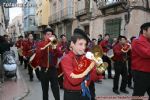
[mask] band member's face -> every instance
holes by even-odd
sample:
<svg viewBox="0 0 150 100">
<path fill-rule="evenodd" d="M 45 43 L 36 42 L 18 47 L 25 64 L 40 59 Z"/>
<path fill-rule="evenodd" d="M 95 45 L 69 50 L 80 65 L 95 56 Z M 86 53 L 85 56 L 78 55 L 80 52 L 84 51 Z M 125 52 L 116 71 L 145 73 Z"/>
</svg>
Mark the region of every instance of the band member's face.
<svg viewBox="0 0 150 100">
<path fill-rule="evenodd" d="M 28 40 L 33 40 L 33 35 L 31 34 L 29 34 L 28 38 L 30 39 Z"/>
<path fill-rule="evenodd" d="M 144 33 L 149 40 L 150 38 L 150 27 L 146 30 L 148 31 L 144 30 L 143 33 L 143 35 Z"/>
<path fill-rule="evenodd" d="M 66 42 L 67 40 L 65 36 L 63 36 L 62 39 L 63 42 Z"/>
<path fill-rule="evenodd" d="M 71 47 L 73 52 L 77 55 L 83 55 L 85 53 L 86 45 L 87 43 L 85 39 L 77 39 L 76 43 L 74 44 L 75 43 L 71 42 Z"/>
<path fill-rule="evenodd" d="M 121 44 L 123 44 L 127 43 L 127 40 L 125 38 L 121 38 Z"/>
<path fill-rule="evenodd" d="M 44 38 L 47 40 L 52 37 L 52 32 L 48 32 L 46 33 Z"/>
<path fill-rule="evenodd" d="M 106 35 L 105 37 L 105 41 L 106 39 L 108 42 L 109 38 L 109 35 Z"/>
</svg>

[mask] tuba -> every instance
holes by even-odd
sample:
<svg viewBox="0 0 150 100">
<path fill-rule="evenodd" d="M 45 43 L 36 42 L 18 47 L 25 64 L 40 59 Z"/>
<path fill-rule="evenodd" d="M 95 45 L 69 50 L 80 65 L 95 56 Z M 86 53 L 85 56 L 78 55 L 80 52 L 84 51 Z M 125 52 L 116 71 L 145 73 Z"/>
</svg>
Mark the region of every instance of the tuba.
<svg viewBox="0 0 150 100">
<path fill-rule="evenodd" d="M 71 73 L 70 77 L 75 78 L 81 78 L 85 76 L 96 66 L 96 70 L 100 72 L 102 72 L 106 70 L 108 65 L 107 63 L 103 62 L 102 58 L 103 54 L 103 50 L 97 45 L 93 47 L 91 51 L 92 52 L 87 52 L 86 54 L 82 56 L 78 63 L 78 66 L 75 66 L 73 72 L 74 73 Z"/>
</svg>

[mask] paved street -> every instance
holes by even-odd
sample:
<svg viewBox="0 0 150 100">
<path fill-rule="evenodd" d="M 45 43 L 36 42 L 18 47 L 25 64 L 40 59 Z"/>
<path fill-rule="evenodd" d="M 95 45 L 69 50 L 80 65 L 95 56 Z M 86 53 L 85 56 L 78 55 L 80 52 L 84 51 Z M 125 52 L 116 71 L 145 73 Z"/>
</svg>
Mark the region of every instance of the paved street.
<svg viewBox="0 0 150 100">
<path fill-rule="evenodd" d="M 23 75 L 24 78 L 26 82 L 28 87 L 29 87 L 30 91 L 29 95 L 27 97 L 26 96 L 24 100 L 41 100 L 42 96 L 41 84 L 40 83 L 37 79 L 38 78 L 34 77 L 34 81 L 32 82 L 29 81 L 29 78 L 27 74 L 27 70 L 24 70 L 23 67 L 20 67 L 20 70 Z M 101 97 L 99 96 L 116 96 L 112 91 L 112 86 L 113 80 L 111 79 L 106 79 L 104 80 L 103 80 L 102 84 L 97 84 L 96 82 L 96 94 L 99 99 L 97 100 L 103 100 L 99 98 Z M 50 100 L 54 100 L 51 90 L 52 89 L 48 89 L 50 90 L 49 92 L 49 96 Z M 63 100 L 63 90 L 60 90 L 61 100 Z M 130 92 L 129 97 L 132 93 L 132 90 L 130 89 L 128 89 Z M 122 96 L 125 95 L 127 94 L 121 93 Z"/>
<path fill-rule="evenodd" d="M 25 67 L 18 65 L 18 73 L 17 71 L 18 79 L 16 83 L 13 79 L 12 79 L 5 81 L 3 85 L 0 88 L 0 100 L 42 100 L 42 91 L 40 82 L 37 79 L 35 75 L 34 76 L 34 81 L 32 82 L 29 81 L 28 70 L 23 68 Z M 96 83 L 96 90 L 97 100 L 104 100 L 104 96 L 105 98 L 105 100 L 130 100 L 129 97 L 128 98 L 126 97 L 123 99 L 119 99 L 119 97 L 123 96 L 131 96 L 132 94 L 132 90 L 128 88 L 127 89 L 130 93 L 131 94 L 127 95 L 123 93 L 122 93 L 117 97 L 116 97 L 117 95 L 112 92 L 113 80 L 111 79 L 104 79 L 101 85 Z M 51 90 L 50 88 L 49 91 L 49 100 L 54 100 Z M 60 90 L 60 92 L 61 100 L 63 100 L 63 90 Z M 16 51 L 16 48 L 14 48 L 12 49 Z M 115 99 L 112 99 L 112 95 L 113 97 Z M 148 99 L 143 99 L 146 100 Z"/>
</svg>

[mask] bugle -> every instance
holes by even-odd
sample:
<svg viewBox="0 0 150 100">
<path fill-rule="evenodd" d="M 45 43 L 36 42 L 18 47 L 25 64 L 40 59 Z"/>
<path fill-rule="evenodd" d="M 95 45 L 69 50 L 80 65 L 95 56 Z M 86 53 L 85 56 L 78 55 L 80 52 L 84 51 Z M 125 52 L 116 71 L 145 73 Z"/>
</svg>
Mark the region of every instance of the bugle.
<svg viewBox="0 0 150 100">
<path fill-rule="evenodd" d="M 83 56 L 82 56 L 80 61 L 78 62 L 78 66 L 75 66 L 73 72 L 74 73 L 71 73 L 70 77 L 75 78 L 81 78 L 85 76 L 95 67 L 96 67 L 96 70 L 102 72 L 106 70 L 108 65 L 107 63 L 104 63 L 102 59 L 103 53 L 102 49 L 98 46 L 94 46 L 91 51 L 92 52 L 88 52 Z"/>
</svg>

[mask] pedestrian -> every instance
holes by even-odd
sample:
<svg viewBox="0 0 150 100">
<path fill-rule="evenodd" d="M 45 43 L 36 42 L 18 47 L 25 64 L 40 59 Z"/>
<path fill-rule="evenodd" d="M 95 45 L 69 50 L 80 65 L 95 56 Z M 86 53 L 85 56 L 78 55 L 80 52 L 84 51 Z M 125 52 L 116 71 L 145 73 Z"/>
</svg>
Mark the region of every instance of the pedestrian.
<svg viewBox="0 0 150 100">
<path fill-rule="evenodd" d="M 127 82 L 127 72 L 126 57 L 126 53 L 127 53 L 129 49 L 129 47 L 127 51 L 123 51 L 123 47 L 128 44 L 126 44 L 127 42 L 127 40 L 125 36 L 119 36 L 118 38 L 118 42 L 114 45 L 113 49 L 114 53 L 113 62 L 114 60 L 114 69 L 115 73 L 113 81 L 113 92 L 117 94 L 121 94 L 120 93 L 118 90 L 119 85 L 120 87 L 120 91 L 127 94 L 130 93 L 126 90 Z M 122 76 L 121 87 L 119 84 L 120 74 Z"/>
<path fill-rule="evenodd" d="M 96 68 L 95 68 L 89 72 L 89 78 L 87 81 L 86 78 L 87 75 L 86 75 L 82 78 L 73 78 L 71 77 L 71 73 L 73 73 L 74 68 L 81 66 L 77 64 L 79 64 L 79 61 L 82 61 L 82 58 L 84 54 L 89 39 L 83 30 L 77 28 L 77 29 L 74 30 L 74 34 L 71 38 L 71 42 L 70 46 L 71 48 L 69 52 L 61 61 L 62 68 L 64 73 L 64 84 L 63 82 L 64 88 L 64 100 L 90 100 L 91 98 L 91 93 L 89 91 L 88 87 L 91 81 L 95 81 L 95 80 L 99 79 L 99 77 L 97 73 Z M 84 88 L 82 87 L 84 83 L 86 84 L 86 87 Z M 87 90 L 86 92 L 84 91 L 85 89 Z M 87 83 L 85 83 L 86 80 Z"/>
<path fill-rule="evenodd" d="M 43 96 L 43 100 L 48 100 L 49 95 L 48 94 L 49 86 L 49 82 L 50 80 L 52 92 L 55 99 L 56 100 L 60 100 L 59 86 L 58 81 L 57 71 L 56 67 L 57 61 L 60 56 L 61 55 L 59 50 L 57 46 L 57 41 L 53 31 L 51 28 L 47 28 L 43 31 L 44 37 L 44 39 L 38 43 L 37 50 L 36 49 L 36 54 L 35 58 L 38 59 L 39 62 L 38 63 L 40 71 L 40 78 L 42 90 Z"/>
<path fill-rule="evenodd" d="M 133 96 L 144 96 L 147 91 L 148 97 L 149 95 L 149 100 L 150 100 L 150 22 L 148 22 L 141 25 L 140 30 L 141 28 L 140 37 L 139 35 L 138 39 L 134 39 L 132 43 L 132 67 L 131 65 L 133 72 L 133 77 L 134 83 Z M 139 100 L 138 98 L 135 100 Z"/>
</svg>

